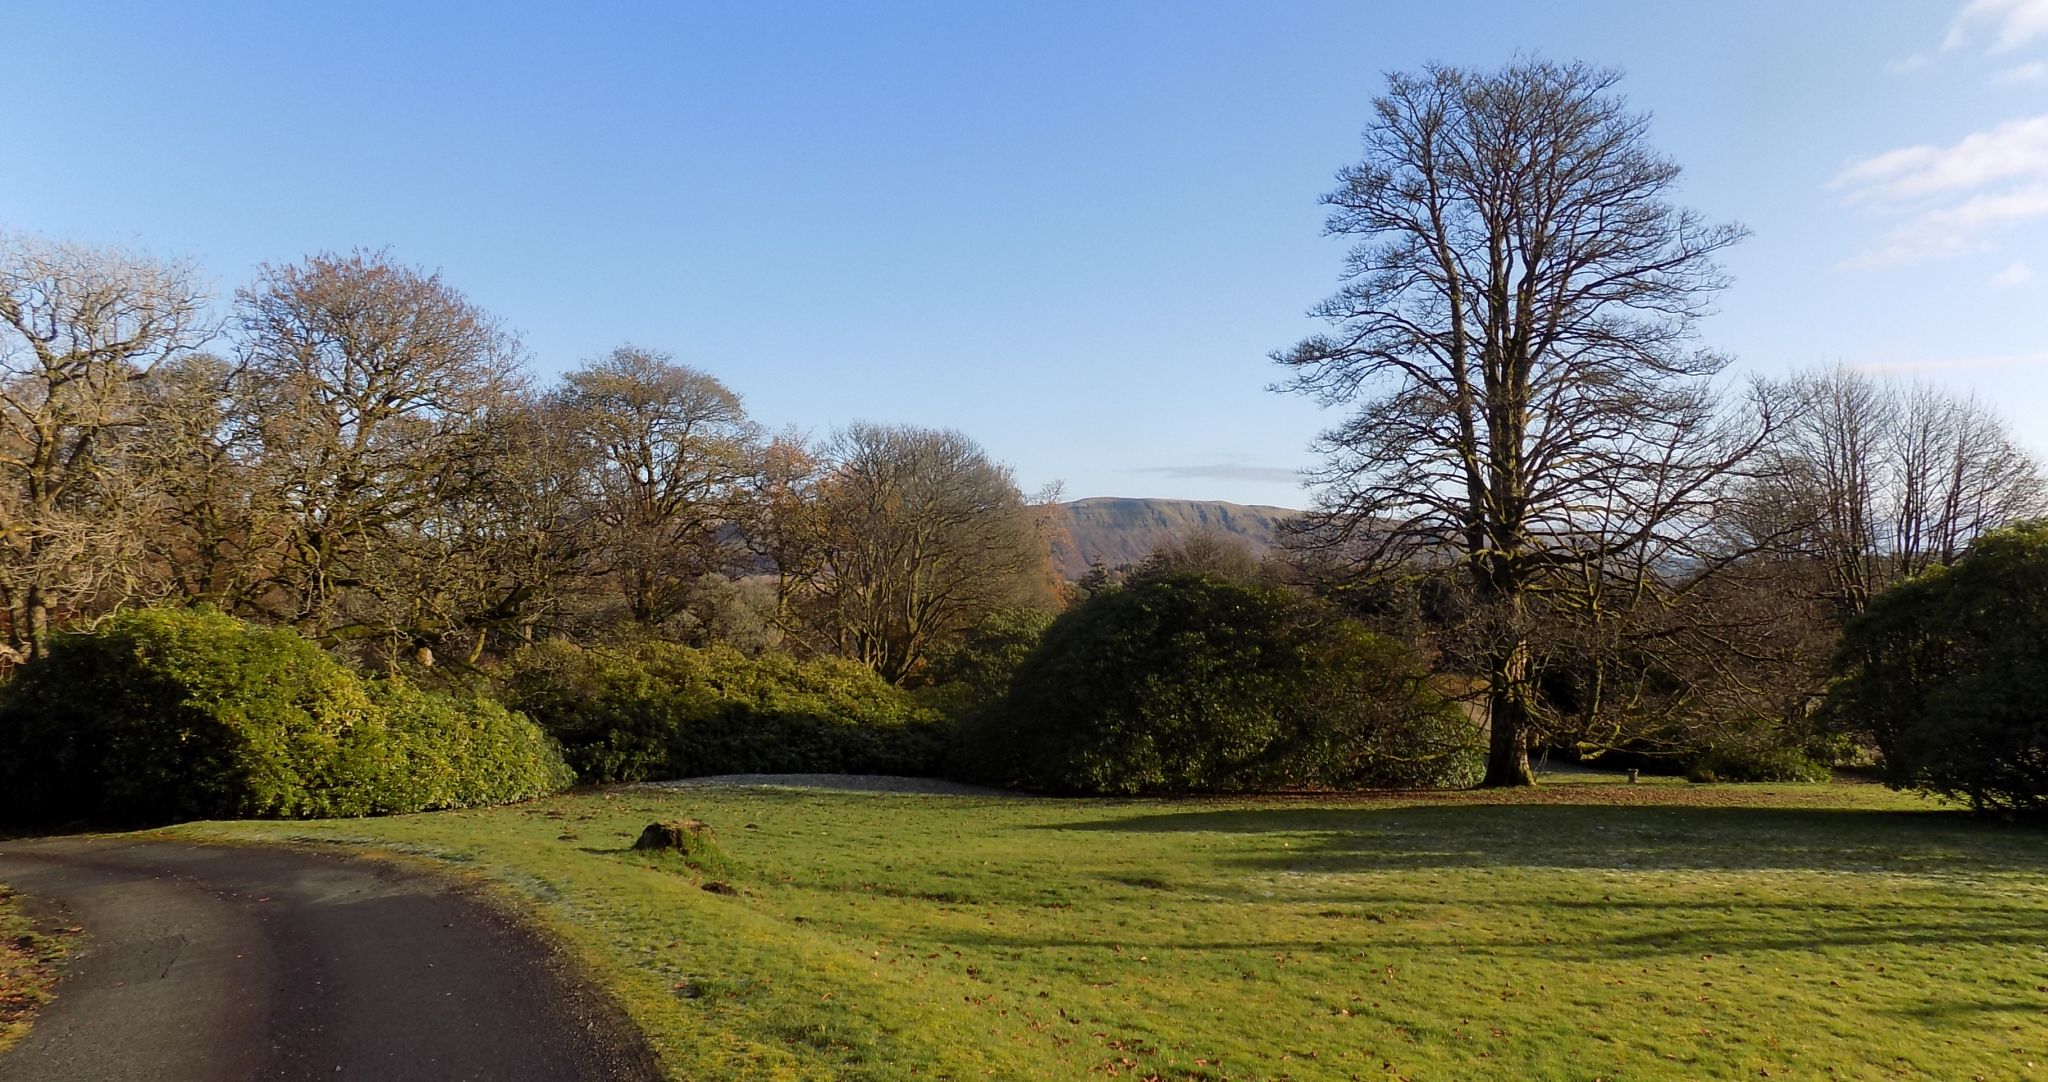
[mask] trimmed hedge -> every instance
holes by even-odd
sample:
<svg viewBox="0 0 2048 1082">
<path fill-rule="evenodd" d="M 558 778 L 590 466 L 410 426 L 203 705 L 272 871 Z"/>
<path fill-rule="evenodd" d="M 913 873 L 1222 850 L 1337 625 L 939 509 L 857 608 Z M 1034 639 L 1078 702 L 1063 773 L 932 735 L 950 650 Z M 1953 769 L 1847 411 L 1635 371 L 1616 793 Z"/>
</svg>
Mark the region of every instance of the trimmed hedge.
<svg viewBox="0 0 2048 1082">
<path fill-rule="evenodd" d="M 214 610 L 158 608 L 119 614 L 95 631 L 57 636 L 47 657 L 23 666 L 0 692 L 0 814 L 13 821 L 156 821 L 194 818 L 355 816 L 523 800 L 561 788 L 572 779 L 556 750 L 533 724 L 489 702 L 448 698 L 396 681 L 365 681 L 292 630 L 254 627 Z"/>
<path fill-rule="evenodd" d="M 560 641 L 533 645 L 513 657 L 501 693 L 507 703 L 533 717 L 562 744 L 568 761 L 586 782 L 633 781 L 732 773 L 819 772 L 929 774 L 935 770 L 946 743 L 942 716 L 856 663 L 830 658 L 802 659 L 774 652 L 753 656 L 725 647 L 694 648 L 657 640 L 610 646 L 582 646 Z"/>
<path fill-rule="evenodd" d="M 1477 764 L 1476 727 L 1428 687 L 1406 646 L 1287 591 L 1176 573 L 1099 593 L 1061 615 L 1017 671 L 1002 706 L 963 729 L 962 760 L 984 780 L 1044 790 L 1118 794 L 1243 791 L 1294 788 L 1418 787 L 1469 783 Z"/>
</svg>

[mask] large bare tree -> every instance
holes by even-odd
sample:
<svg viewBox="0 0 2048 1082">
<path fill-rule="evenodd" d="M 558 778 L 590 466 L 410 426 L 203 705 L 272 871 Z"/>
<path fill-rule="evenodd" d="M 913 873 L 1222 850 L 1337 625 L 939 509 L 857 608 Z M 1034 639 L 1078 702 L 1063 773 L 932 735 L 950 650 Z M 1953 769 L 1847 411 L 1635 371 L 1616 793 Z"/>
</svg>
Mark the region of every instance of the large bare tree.
<svg viewBox="0 0 2048 1082">
<path fill-rule="evenodd" d="M 116 580 L 133 573 L 140 535 L 134 479 L 123 474 L 116 449 L 124 432 L 141 421 L 143 397 L 137 386 L 156 365 L 210 338 L 204 290 L 192 266 L 127 252 L 20 237 L 0 237 L 0 592 L 7 604 L 11 648 L 34 656 L 45 650 L 53 610 L 88 607 L 102 593 L 124 594 L 127 588 Z"/>
<path fill-rule="evenodd" d="M 1482 669 L 1491 729 L 1486 784 L 1531 784 L 1528 750 L 1540 718 L 1536 621 L 1574 601 L 1598 605 L 1610 587 L 1585 588 L 1588 569 L 1644 586 L 1700 520 L 1718 482 L 1742 453 L 1719 426 L 1712 380 L 1726 361 L 1695 346 L 1694 324 L 1724 281 L 1713 256 L 1744 236 L 1739 226 L 1711 224 L 1671 202 L 1680 167 L 1648 146 L 1646 121 L 1613 92 L 1618 75 L 1582 65 L 1526 61 L 1488 72 L 1441 67 L 1390 76 L 1365 133 L 1363 160 L 1340 171 L 1325 231 L 1353 240 L 1338 292 L 1312 310 L 1334 328 L 1274 355 L 1291 373 L 1283 386 L 1350 413 L 1327 434 L 1313 534 L 1358 555 L 1360 572 L 1418 560 L 1460 561 L 1482 615 Z"/>
<path fill-rule="evenodd" d="M 276 570 L 281 537 L 279 507 L 259 496 L 260 448 L 257 427 L 241 408 L 245 373 L 225 360 L 209 354 L 191 354 L 157 367 L 143 386 L 138 425 L 131 429 L 123 449 L 124 466 L 146 491 L 149 526 L 137 538 L 151 565 L 144 595 L 202 600 L 232 611 L 246 608 Z"/>
<path fill-rule="evenodd" d="M 384 629 L 417 661 L 432 665 L 450 661 L 473 667 L 487 655 L 519 647 L 541 635 L 581 629 L 593 590 L 587 567 L 596 542 L 592 524 L 594 461 L 589 448 L 548 402 L 530 394 L 502 393 L 448 431 L 424 495 L 406 521 L 392 523 L 377 542 L 374 590 L 365 590 L 363 611 L 382 618 Z"/>
<path fill-rule="evenodd" d="M 275 572 L 258 600 L 266 614 L 328 640 L 383 638 L 402 648 L 427 646 L 454 631 L 435 572 L 448 564 L 448 531 L 437 527 L 442 510 L 458 496 L 451 488 L 479 475 L 475 462 L 492 452 L 490 421 L 494 412 L 516 407 L 520 381 L 518 343 L 487 314 L 436 275 L 398 264 L 379 251 L 314 255 L 298 265 L 265 267 L 256 283 L 238 293 L 238 328 L 248 386 L 242 407 L 260 435 L 260 489 L 277 510 L 281 551 Z"/>
</svg>

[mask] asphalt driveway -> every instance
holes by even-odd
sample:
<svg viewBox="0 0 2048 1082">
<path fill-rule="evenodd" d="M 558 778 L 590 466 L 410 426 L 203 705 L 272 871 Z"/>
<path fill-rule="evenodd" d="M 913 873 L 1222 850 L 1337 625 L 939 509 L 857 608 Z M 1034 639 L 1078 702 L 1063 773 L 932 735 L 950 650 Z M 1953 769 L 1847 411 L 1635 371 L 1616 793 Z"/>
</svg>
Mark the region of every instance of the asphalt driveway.
<svg viewBox="0 0 2048 1082">
<path fill-rule="evenodd" d="M 0 878 L 25 896 L 33 913 L 85 928 L 51 1003 L 19 1046 L 0 1056 L 0 1082 L 227 1082 L 231 1080 L 619 1080 L 659 1078 L 646 1047 L 614 1004 L 579 981 L 545 941 L 454 880 L 332 854 L 290 848 L 203 846 L 120 837 L 0 842 Z"/>
</svg>

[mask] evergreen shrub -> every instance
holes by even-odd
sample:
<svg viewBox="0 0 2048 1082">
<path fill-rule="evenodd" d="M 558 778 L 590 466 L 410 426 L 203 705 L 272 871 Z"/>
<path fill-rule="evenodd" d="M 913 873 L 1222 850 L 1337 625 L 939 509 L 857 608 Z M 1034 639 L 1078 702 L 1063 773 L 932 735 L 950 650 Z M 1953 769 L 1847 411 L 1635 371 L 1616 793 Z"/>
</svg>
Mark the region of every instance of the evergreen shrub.
<svg viewBox="0 0 2048 1082">
<path fill-rule="evenodd" d="M 960 759 L 984 780 L 1042 790 L 1110 794 L 1247 791 L 1300 788 L 1422 787 L 1468 783 L 1477 765 L 1476 728 L 1448 701 L 1431 691 L 1407 646 L 1372 632 L 1329 607 L 1280 589 L 1191 574 L 1170 574 L 1097 593 L 1057 618 L 1019 669 L 1000 708 L 962 729 Z"/>
<path fill-rule="evenodd" d="M 854 662 L 827 658 L 800 659 L 777 651 L 752 656 L 722 645 L 699 648 L 652 640 L 614 645 L 580 645 L 559 641 L 537 644 L 514 655 L 501 694 L 509 705 L 531 716 L 559 740 L 578 775 L 588 782 L 634 781 L 733 773 L 870 773 L 923 775 L 936 772 L 945 743 L 943 716 Z"/>
<path fill-rule="evenodd" d="M 257 627 L 207 608 L 153 608 L 118 614 L 94 630 L 56 636 L 46 657 L 24 664 L 0 693 L 0 814 L 11 821 L 48 823 L 81 820 L 139 822 L 202 818 L 355 816 L 512 801 L 559 789 L 571 779 L 552 743 L 532 723 L 491 703 L 445 697 L 398 681 L 366 681 L 292 630 Z"/>
</svg>

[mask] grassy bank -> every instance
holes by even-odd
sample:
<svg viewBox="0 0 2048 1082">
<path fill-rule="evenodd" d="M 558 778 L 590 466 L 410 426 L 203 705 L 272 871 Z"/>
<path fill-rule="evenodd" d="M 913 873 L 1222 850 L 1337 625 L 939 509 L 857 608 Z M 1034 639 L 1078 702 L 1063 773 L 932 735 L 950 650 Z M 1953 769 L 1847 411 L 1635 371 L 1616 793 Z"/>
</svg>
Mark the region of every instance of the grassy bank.
<svg viewBox="0 0 2048 1082">
<path fill-rule="evenodd" d="M 63 937 L 38 931 L 21 911 L 18 897 L 4 884 L 0 884 L 0 1051 L 4 1051 L 25 1035 L 37 1009 L 48 1001 L 56 978 L 56 966 L 66 951 Z"/>
<path fill-rule="evenodd" d="M 2048 833 L 1973 820 L 1869 785 L 1720 786 L 1572 784 L 1523 793 L 1335 800 L 1104 802 L 747 790 L 585 793 L 502 809 L 343 822 L 192 825 L 185 833 L 336 841 L 434 856 L 509 885 L 605 972 L 679 1078 L 1081 1078 L 1251 1079 L 2048 1078 Z M 706 892 L 702 873 L 627 848 L 645 822 L 691 816 L 715 825 L 736 894 Z"/>
</svg>

